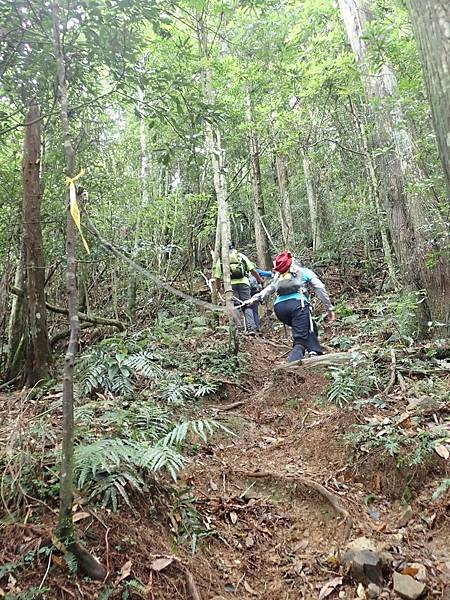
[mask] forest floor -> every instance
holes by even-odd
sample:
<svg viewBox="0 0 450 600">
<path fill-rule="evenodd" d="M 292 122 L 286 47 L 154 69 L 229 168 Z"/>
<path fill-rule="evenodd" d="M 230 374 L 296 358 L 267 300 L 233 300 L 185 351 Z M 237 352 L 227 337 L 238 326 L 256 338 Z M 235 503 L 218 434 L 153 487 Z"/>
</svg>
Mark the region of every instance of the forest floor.
<svg viewBox="0 0 450 600">
<path fill-rule="evenodd" d="M 408 402 L 407 393 L 397 392 L 382 410 L 372 403 L 353 411 L 325 401 L 329 381 L 323 369 L 288 371 L 273 369 L 285 362 L 290 343 L 279 334 L 245 339 L 242 345 L 250 360 L 250 372 L 239 385 L 226 384 L 226 393 L 203 404 L 206 417 L 227 416 L 228 427 L 237 435 L 220 434 L 199 449 L 188 467 L 182 473 L 180 484 L 188 487 L 204 526 L 200 528 L 195 555 L 189 549 L 174 545 L 173 540 L 190 514 L 181 508 L 175 511 L 148 498 L 137 499 L 132 510 L 124 507 L 117 513 L 76 504 L 75 509 L 82 516 L 76 526 L 81 539 L 106 566 L 110 575 L 107 583 L 94 582 L 68 572 L 66 563 L 56 555 L 0 578 L 0 597 L 29 599 L 40 597 L 19 594 L 29 586 L 46 588 L 45 598 L 124 598 L 225 600 L 235 598 L 242 600 L 295 600 L 369 598 L 366 589 L 354 582 L 340 563 L 347 542 L 365 536 L 389 562 L 381 598 L 398 598 L 392 591 L 392 570 L 414 575 L 425 574 L 428 598 L 450 599 L 450 520 L 448 492 L 432 503 L 431 495 L 448 470 L 447 463 L 436 453 L 417 467 L 399 468 L 393 459 L 375 449 L 356 456 L 342 437 L 354 425 L 404 414 Z M 27 550 L 39 547 L 56 524 L 56 508 L 46 507 L 37 526 L 27 516 L 19 523 L 4 524 L 0 530 L 3 561 L 13 561 Z M 144 585 L 123 589 L 118 584 L 130 577 Z M 324 486 L 333 502 L 311 485 L 311 481 Z M 11 403 L 11 395 L 2 395 L 0 404 Z M 339 503 L 338 513 L 331 503 Z"/>
</svg>

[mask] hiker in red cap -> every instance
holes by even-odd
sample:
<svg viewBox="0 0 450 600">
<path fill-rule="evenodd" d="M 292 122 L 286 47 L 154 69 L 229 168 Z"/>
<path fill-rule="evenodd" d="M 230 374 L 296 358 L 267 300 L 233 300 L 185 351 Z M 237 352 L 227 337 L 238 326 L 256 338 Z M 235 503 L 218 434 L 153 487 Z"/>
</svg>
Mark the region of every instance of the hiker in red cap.
<svg viewBox="0 0 450 600">
<path fill-rule="evenodd" d="M 276 292 L 277 296 L 274 305 L 275 314 L 280 321 L 292 327 L 293 343 L 293 348 L 287 359 L 291 362 L 302 359 L 307 350 L 310 356 L 323 353 L 319 343 L 317 327 L 312 317 L 311 307 L 308 290 L 309 286 L 313 287 L 318 297 L 327 309 L 329 321 L 334 321 L 335 317 L 331 301 L 323 283 L 313 271 L 295 262 L 291 252 L 285 251 L 277 256 L 274 262 L 275 275 L 271 283 L 259 293 L 252 297 L 248 303 L 252 304 L 256 301 L 263 301 L 269 294 Z"/>
</svg>

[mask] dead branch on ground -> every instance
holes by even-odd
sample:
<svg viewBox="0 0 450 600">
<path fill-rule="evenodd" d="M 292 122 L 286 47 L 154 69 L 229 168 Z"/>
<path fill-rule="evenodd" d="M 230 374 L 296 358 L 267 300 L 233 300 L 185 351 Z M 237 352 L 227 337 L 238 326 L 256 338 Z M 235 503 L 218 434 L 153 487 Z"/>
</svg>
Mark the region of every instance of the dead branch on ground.
<svg viewBox="0 0 450 600">
<path fill-rule="evenodd" d="M 349 363 L 354 357 L 354 353 L 342 352 L 340 353 L 329 354 L 310 357 L 284 364 L 275 367 L 275 372 L 282 371 L 297 371 L 301 368 L 306 368 L 325 367 L 331 365 Z"/>
</svg>

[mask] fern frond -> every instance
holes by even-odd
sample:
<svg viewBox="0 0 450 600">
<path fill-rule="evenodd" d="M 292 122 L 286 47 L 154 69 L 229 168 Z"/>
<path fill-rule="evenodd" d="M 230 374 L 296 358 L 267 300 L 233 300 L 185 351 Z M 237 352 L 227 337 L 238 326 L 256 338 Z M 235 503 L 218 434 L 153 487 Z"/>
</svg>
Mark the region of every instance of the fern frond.
<svg viewBox="0 0 450 600">
<path fill-rule="evenodd" d="M 202 419 L 200 420 L 184 421 L 172 429 L 157 445 L 174 446 L 181 446 L 185 440 L 189 432 L 200 438 L 206 443 L 208 436 L 212 435 L 214 431 L 219 429 L 229 434 L 234 435 L 225 425 L 215 420 L 207 419 Z"/>
</svg>

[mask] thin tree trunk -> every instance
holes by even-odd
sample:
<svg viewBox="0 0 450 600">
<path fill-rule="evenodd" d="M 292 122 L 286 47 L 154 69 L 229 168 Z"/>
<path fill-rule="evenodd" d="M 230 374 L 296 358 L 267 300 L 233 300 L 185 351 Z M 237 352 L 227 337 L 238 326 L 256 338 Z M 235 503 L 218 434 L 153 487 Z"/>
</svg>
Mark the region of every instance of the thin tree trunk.
<svg viewBox="0 0 450 600">
<path fill-rule="evenodd" d="M 78 348 L 80 325 L 78 315 L 78 291 L 76 277 L 77 266 L 76 261 L 76 227 L 69 210 L 69 198 L 67 193 L 65 205 L 67 215 L 66 226 L 66 288 L 68 304 L 70 329 L 70 336 L 64 362 L 63 385 L 63 435 L 60 495 L 59 534 L 61 539 L 72 542 L 74 538 L 74 532 L 72 516 L 73 492 L 73 460 L 74 438 L 73 408 L 74 398 L 73 391 L 75 358 Z M 66 78 L 65 58 L 60 35 L 59 6 L 55 2 L 52 7 L 53 15 L 53 24 L 54 46 L 56 61 L 56 69 L 60 106 L 60 115 L 64 149 L 66 175 L 72 178 L 75 174 L 75 154 L 71 140 L 68 116 L 68 88 Z"/>
<path fill-rule="evenodd" d="M 65 204 L 67 217 L 66 224 L 66 285 L 70 334 L 64 361 L 63 384 L 63 430 L 60 484 L 60 505 L 58 529 L 58 536 L 75 556 L 81 569 L 93 579 L 103 580 L 106 575 L 106 569 L 81 546 L 75 540 L 75 536 L 72 511 L 73 501 L 74 421 L 74 371 L 76 354 L 78 349 L 80 326 L 78 314 L 78 292 L 76 274 L 77 269 L 76 252 L 77 229 L 69 210 L 70 197 L 67 193 Z M 66 76 L 66 62 L 62 43 L 58 2 L 51 4 L 53 27 L 53 42 L 56 64 L 56 75 L 59 99 L 61 127 L 64 147 L 65 167 L 66 175 L 73 179 L 75 172 L 75 153 L 71 140 L 68 113 L 68 86 Z"/>
<path fill-rule="evenodd" d="M 292 248 L 294 237 L 294 233 L 292 213 L 289 192 L 289 186 L 287 162 L 287 158 L 283 155 L 279 154 L 275 144 L 275 163 L 277 178 L 279 192 L 280 204 L 279 204 L 283 243 L 286 248 Z"/>
<path fill-rule="evenodd" d="M 390 65 L 385 62 L 375 74 L 372 70 L 366 29 L 372 20 L 369 1 L 364 0 L 339 0 L 343 20 L 347 30 L 348 37 L 360 67 L 362 81 L 367 97 L 372 103 L 372 111 L 375 128 L 374 146 L 384 150 L 377 153 L 377 162 L 383 187 L 383 203 L 387 216 L 392 241 L 404 283 L 410 289 L 416 292 L 425 291 L 425 297 L 418 307 L 419 334 L 424 335 L 427 331 L 427 320 L 448 323 L 450 316 L 450 265 L 443 249 L 436 246 L 431 254 L 433 234 L 433 225 L 430 218 L 431 199 L 418 187 L 424 176 L 415 158 L 415 144 L 398 97 L 397 81 Z M 439 219 L 437 212 L 435 218 Z"/>
<path fill-rule="evenodd" d="M 448 0 L 406 0 L 422 59 L 425 83 L 432 110 L 433 120 L 440 155 L 446 180 L 449 197 L 450 197 L 450 4 Z"/>
<path fill-rule="evenodd" d="M 263 220 L 265 212 L 262 190 L 259 154 L 259 145 L 255 125 L 251 92 L 247 89 L 247 118 L 249 129 L 249 144 L 251 167 L 253 202 L 254 223 L 256 251 L 258 265 L 266 269 L 271 267 L 271 260 L 269 250 L 269 244 Z"/>
<path fill-rule="evenodd" d="M 313 252 L 316 252 L 319 248 L 321 244 L 320 220 L 318 212 L 318 198 L 315 191 L 311 171 L 311 162 L 307 150 L 302 150 L 303 160 L 303 169 L 308 202 L 309 211 L 313 246 Z"/>
<path fill-rule="evenodd" d="M 24 363 L 26 343 L 26 326 L 27 306 L 25 294 L 23 297 L 14 296 L 12 300 L 11 309 L 8 326 L 8 353 L 5 380 L 15 379 L 22 370 Z M 24 242 L 22 238 L 21 247 L 21 251 L 15 274 L 14 286 L 22 289 L 26 288 L 25 249 Z"/>
<path fill-rule="evenodd" d="M 25 377 L 27 385 L 32 386 L 38 381 L 49 377 L 50 350 L 47 326 L 44 288 L 45 284 L 45 268 L 43 250 L 40 209 L 41 200 L 40 181 L 40 130 L 39 109 L 35 101 L 31 101 L 28 116 L 28 124 L 25 133 L 23 165 L 23 225 L 26 260 L 28 323 L 29 337 L 27 347 L 27 356 Z"/>
<path fill-rule="evenodd" d="M 138 92 L 139 102 L 138 101 L 139 123 L 140 156 L 141 162 L 140 179 L 141 185 L 141 200 L 136 221 L 134 227 L 134 233 L 135 239 L 132 252 L 132 258 L 136 259 L 138 254 L 139 244 L 139 234 L 142 217 L 142 209 L 147 206 L 149 202 L 148 184 L 149 180 L 149 160 L 147 144 L 146 124 L 144 116 L 142 114 L 145 95 L 143 90 L 139 88 Z M 130 319 L 135 318 L 137 295 L 138 279 L 134 273 L 130 273 L 129 277 L 127 293 L 127 312 Z"/>
<path fill-rule="evenodd" d="M 205 137 L 213 172 L 214 185 L 218 204 L 218 226 L 220 224 L 221 260 L 226 307 L 229 311 L 230 351 L 234 353 L 238 352 L 238 341 L 235 321 L 233 316 L 234 312 L 233 294 L 231 280 L 229 254 L 229 243 L 231 235 L 227 196 L 227 185 L 225 173 L 225 151 L 222 145 L 220 131 L 216 124 L 214 128 L 209 120 L 205 120 Z M 200 51 L 206 64 L 209 54 L 207 33 L 202 14 L 198 18 L 198 39 Z M 210 69 L 207 63 L 203 70 L 205 102 L 211 106 L 215 105 L 215 98 Z"/>
</svg>

